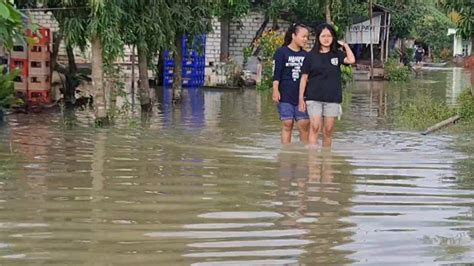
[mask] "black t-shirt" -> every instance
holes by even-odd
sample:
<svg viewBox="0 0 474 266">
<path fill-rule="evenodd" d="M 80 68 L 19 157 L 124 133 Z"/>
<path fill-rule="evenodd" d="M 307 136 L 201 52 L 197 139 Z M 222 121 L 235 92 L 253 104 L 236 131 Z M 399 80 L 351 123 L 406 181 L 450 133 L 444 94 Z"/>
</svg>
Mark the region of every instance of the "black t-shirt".
<svg viewBox="0 0 474 266">
<path fill-rule="evenodd" d="M 303 62 L 305 58 L 308 53 L 302 49 L 298 52 L 291 50 L 288 46 L 283 46 L 277 50 L 274 56 L 275 64 L 273 80 L 279 80 L 280 102 L 290 103 L 294 105 L 298 105 L 299 86 L 301 74 L 301 69 Z"/>
<path fill-rule="evenodd" d="M 333 103 L 342 103 L 342 86 L 341 71 L 340 67 L 346 55 L 342 51 L 338 50 L 335 52 L 321 53 L 309 52 L 304 62 L 302 69 L 302 74 L 308 74 L 309 81 L 305 93 L 305 99 L 309 100 Z"/>
</svg>

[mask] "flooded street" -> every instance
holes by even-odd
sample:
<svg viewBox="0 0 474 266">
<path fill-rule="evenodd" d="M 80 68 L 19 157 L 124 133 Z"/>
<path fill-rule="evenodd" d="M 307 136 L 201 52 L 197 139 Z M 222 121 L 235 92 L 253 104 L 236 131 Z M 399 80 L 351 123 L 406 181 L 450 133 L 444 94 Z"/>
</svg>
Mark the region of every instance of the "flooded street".
<svg viewBox="0 0 474 266">
<path fill-rule="evenodd" d="M 443 131 L 426 137 L 415 131 L 401 131 L 393 126 L 390 116 L 400 103 L 425 92 L 452 105 L 469 80 L 461 69 L 425 70 L 420 77 L 408 84 L 356 82 L 345 94 L 344 114 L 336 129 L 333 151 L 329 153 L 309 151 L 299 142 L 282 149 L 279 138 L 280 122 L 270 94 L 249 90 L 190 89 L 184 91 L 185 98 L 181 106 L 170 106 L 170 91 L 157 90 L 160 105 L 149 120 L 121 120 L 111 128 L 100 129 L 92 127 L 93 119 L 87 111 L 79 111 L 66 119 L 61 113 L 9 115 L 0 127 L 0 265 L 200 265 L 326 265 L 331 264 L 392 265 L 425 265 L 474 262 L 474 170 L 469 163 L 474 157 L 458 147 L 474 142 L 474 132 L 451 133 Z"/>
</svg>

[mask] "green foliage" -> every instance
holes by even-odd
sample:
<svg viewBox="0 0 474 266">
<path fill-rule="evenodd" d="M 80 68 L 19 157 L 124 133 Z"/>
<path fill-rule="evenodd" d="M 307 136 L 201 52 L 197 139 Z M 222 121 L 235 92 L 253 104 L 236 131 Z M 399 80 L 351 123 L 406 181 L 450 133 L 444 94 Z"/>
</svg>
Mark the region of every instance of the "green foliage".
<svg viewBox="0 0 474 266">
<path fill-rule="evenodd" d="M 406 50 L 406 54 L 408 58 L 408 62 L 412 62 L 415 55 L 415 48 L 407 48 Z"/>
<path fill-rule="evenodd" d="M 3 75 L 3 70 L 4 70 L 2 66 L 0 66 L 0 108 L 5 107 L 9 107 L 14 99 L 14 84 L 13 80 L 16 76 L 18 72 L 12 72 L 4 74 Z"/>
<path fill-rule="evenodd" d="M 384 0 L 380 0 L 376 2 L 395 11 L 391 15 L 391 30 L 394 35 L 400 38 L 406 38 L 410 36 L 411 30 L 414 26 L 414 22 L 416 21 L 424 15 L 420 4 L 413 1 L 402 1 Z"/>
<path fill-rule="evenodd" d="M 275 19 L 282 18 L 291 22 L 299 22 L 313 27 L 326 20 L 325 19 L 326 5 L 329 2 L 332 21 L 343 29 L 348 26 L 351 15 L 352 8 L 355 4 L 359 6 L 358 1 L 340 0 L 315 0 L 311 1 L 305 0 L 273 0 L 271 1 L 258 1 L 257 7 L 263 11 L 268 18 Z"/>
<path fill-rule="evenodd" d="M 444 48 L 436 55 L 440 60 L 445 61 L 447 61 L 451 59 L 452 59 L 452 57 L 453 51 L 449 48 Z"/>
<path fill-rule="evenodd" d="M 252 49 L 253 51 L 252 47 L 245 47 L 243 50 L 243 64 L 245 65 L 248 61 L 248 60 L 252 55 Z"/>
<path fill-rule="evenodd" d="M 470 120 L 474 120 L 474 98 L 471 93 L 470 89 L 466 89 L 466 90 L 462 92 L 458 99 L 458 107 L 459 115 L 464 119 Z"/>
<path fill-rule="evenodd" d="M 455 21 L 457 25 L 458 31 L 457 33 L 464 39 L 468 39 L 474 36 L 474 2 L 467 0 L 441 0 L 440 5 L 448 12 L 453 12 L 457 13 L 457 21 Z"/>
<path fill-rule="evenodd" d="M 398 127 L 412 129 L 424 129 L 455 115 L 458 114 L 462 117 L 461 122 L 462 127 L 464 130 L 468 129 L 472 126 L 474 119 L 474 98 L 471 94 L 470 89 L 465 89 L 458 98 L 457 107 L 451 107 L 427 94 L 420 94 L 414 97 L 410 100 L 402 104 L 399 109 L 395 114 L 395 123 Z"/>
<path fill-rule="evenodd" d="M 170 47 L 171 43 L 170 41 L 175 34 L 169 30 L 171 27 L 171 15 L 165 7 L 167 6 L 164 0 L 157 1 L 153 0 L 128 0 L 126 1 L 121 1 L 121 9 L 125 11 L 120 24 L 121 30 L 120 28 L 121 35 L 124 40 L 125 44 L 131 45 L 147 51 L 148 62 L 152 61 L 153 56 L 155 56 L 156 52 Z"/>
<path fill-rule="evenodd" d="M 19 41 L 24 39 L 24 33 L 23 35 L 24 27 L 22 21 L 23 14 L 17 10 L 10 4 L 5 0 L 0 0 L 0 41 L 4 47 L 8 49 L 12 48 L 15 41 Z"/>
<path fill-rule="evenodd" d="M 197 34 L 203 34 L 211 31 L 212 27 L 211 23 L 213 14 L 216 7 L 214 1 L 200 0 L 191 1 L 187 0 L 168 0 L 167 2 L 169 9 L 166 11 L 169 11 L 171 16 L 170 27 L 168 30 L 172 32 L 177 36 L 185 34 L 189 36 L 193 36 Z"/>
<path fill-rule="evenodd" d="M 436 100 L 432 96 L 420 94 L 401 105 L 399 110 L 395 113 L 395 124 L 399 127 L 404 128 L 421 130 L 426 128 L 455 115 L 455 111 L 444 103 Z"/>
<path fill-rule="evenodd" d="M 258 42 L 260 46 L 261 50 L 260 54 L 264 61 L 265 60 L 272 60 L 275 53 L 283 44 L 284 42 L 284 36 L 277 31 L 276 31 L 271 30 L 264 33 L 261 38 Z"/>
<path fill-rule="evenodd" d="M 259 90 L 263 91 L 264 90 L 269 90 L 272 88 L 273 84 L 272 85 L 273 81 L 272 77 L 273 75 L 273 61 L 267 60 L 266 61 L 262 61 L 262 78 L 261 83 L 257 85 L 256 89 Z"/>
<path fill-rule="evenodd" d="M 261 83 L 257 87 L 258 90 L 267 90 L 272 88 L 273 64 L 273 56 L 277 49 L 281 47 L 284 41 L 283 36 L 279 32 L 270 30 L 264 33 L 259 41 L 261 49 L 262 67 L 262 79 Z"/>
<path fill-rule="evenodd" d="M 385 70 L 387 79 L 391 81 L 405 81 L 409 80 L 411 72 L 410 68 L 399 64 L 397 59 L 393 58 L 389 58 L 385 65 Z"/>
<path fill-rule="evenodd" d="M 436 8 L 432 6 L 425 6 L 421 8 L 425 10 L 424 15 L 418 18 L 413 25 L 412 32 L 412 36 L 416 38 L 417 40 L 429 45 L 435 58 L 441 58 L 441 51 L 452 46 L 452 42 L 451 37 L 446 34 L 449 28 L 454 26 L 447 16 L 441 12 Z"/>
<path fill-rule="evenodd" d="M 341 74 L 343 85 L 344 86 L 345 86 L 349 83 L 353 81 L 353 70 L 351 66 L 343 65 L 341 65 Z"/>
<path fill-rule="evenodd" d="M 251 4 L 249 0 L 220 0 L 216 5 L 214 9 L 214 13 L 217 17 L 231 19 L 238 19 L 242 17 L 247 14 L 250 10 L 251 6 Z"/>
<path fill-rule="evenodd" d="M 88 31 L 91 36 L 98 36 L 102 42 L 103 48 L 104 64 L 111 64 L 115 61 L 117 57 L 123 54 L 123 47 L 124 45 L 123 38 L 120 33 L 120 28 L 117 26 L 120 25 L 121 19 L 124 14 L 124 11 L 117 4 L 115 0 L 92 0 L 91 3 L 97 2 L 96 4 L 91 6 L 93 11 L 92 14 L 92 19 L 88 26 Z"/>
</svg>

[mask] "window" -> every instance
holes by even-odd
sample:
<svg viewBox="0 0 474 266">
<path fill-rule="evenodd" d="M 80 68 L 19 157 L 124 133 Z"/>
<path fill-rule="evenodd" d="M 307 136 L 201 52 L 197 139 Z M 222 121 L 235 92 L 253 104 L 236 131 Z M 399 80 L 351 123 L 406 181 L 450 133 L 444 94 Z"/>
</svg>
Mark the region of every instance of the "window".
<svg viewBox="0 0 474 266">
<path fill-rule="evenodd" d="M 41 46 L 33 46 L 31 49 L 32 52 L 41 52 L 42 50 Z"/>
<path fill-rule="evenodd" d="M 18 52 L 23 52 L 25 51 L 25 47 L 23 46 L 17 45 L 13 47 L 13 51 Z"/>
<path fill-rule="evenodd" d="M 41 62 L 36 61 L 32 61 L 30 65 L 32 68 L 41 68 Z"/>
</svg>

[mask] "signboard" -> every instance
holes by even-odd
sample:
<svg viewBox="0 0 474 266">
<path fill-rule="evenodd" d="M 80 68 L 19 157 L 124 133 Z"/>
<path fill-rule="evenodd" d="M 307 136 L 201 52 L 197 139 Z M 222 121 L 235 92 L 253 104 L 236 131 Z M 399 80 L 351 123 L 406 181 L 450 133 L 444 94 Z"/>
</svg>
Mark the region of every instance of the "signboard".
<svg viewBox="0 0 474 266">
<path fill-rule="evenodd" d="M 370 24 L 370 20 L 367 20 L 360 23 L 354 24 L 349 27 L 348 28 L 345 33 L 345 41 L 349 44 L 369 44 L 372 42 L 374 44 L 378 44 L 380 40 L 381 18 L 381 14 L 372 18 L 372 23 L 373 25 L 372 30 Z M 370 38 L 370 29 L 372 32 L 372 41 Z"/>
</svg>

